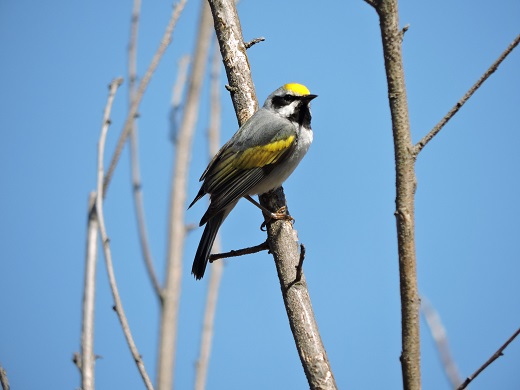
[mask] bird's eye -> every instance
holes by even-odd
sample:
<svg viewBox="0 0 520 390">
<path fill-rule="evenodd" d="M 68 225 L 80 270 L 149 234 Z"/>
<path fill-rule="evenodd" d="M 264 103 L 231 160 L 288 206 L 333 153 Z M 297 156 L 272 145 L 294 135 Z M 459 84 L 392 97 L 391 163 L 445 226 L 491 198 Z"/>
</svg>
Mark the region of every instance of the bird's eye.
<svg viewBox="0 0 520 390">
<path fill-rule="evenodd" d="M 293 102 L 298 99 L 298 97 L 293 95 L 287 94 L 279 96 L 277 96 L 273 97 L 272 104 L 276 107 L 281 107 L 290 105 Z"/>
</svg>

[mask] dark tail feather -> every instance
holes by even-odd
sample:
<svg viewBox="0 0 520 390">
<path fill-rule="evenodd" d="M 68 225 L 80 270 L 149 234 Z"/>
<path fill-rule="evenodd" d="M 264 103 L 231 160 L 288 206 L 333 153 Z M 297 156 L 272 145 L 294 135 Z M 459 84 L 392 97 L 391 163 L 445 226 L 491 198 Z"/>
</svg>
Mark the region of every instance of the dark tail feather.
<svg viewBox="0 0 520 390">
<path fill-rule="evenodd" d="M 188 209 L 190 208 L 200 199 L 206 194 L 203 188 L 203 186 L 202 185 L 197 195 L 193 201 L 191 203 L 188 208 Z"/>
<path fill-rule="evenodd" d="M 197 280 L 201 279 L 204 275 L 212 247 L 219 229 L 227 213 L 224 211 L 209 219 L 206 225 L 201 239 L 196 253 L 192 268 L 192 273 Z"/>
</svg>

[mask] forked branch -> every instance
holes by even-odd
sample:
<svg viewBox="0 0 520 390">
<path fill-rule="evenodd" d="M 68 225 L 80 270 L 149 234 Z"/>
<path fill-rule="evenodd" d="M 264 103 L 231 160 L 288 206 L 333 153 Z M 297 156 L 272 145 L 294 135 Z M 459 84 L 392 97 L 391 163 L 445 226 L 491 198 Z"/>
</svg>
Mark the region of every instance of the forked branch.
<svg viewBox="0 0 520 390">
<path fill-rule="evenodd" d="M 399 266 L 401 308 L 402 342 L 401 364 L 404 390 L 421 390 L 420 354 L 420 325 L 419 316 L 420 300 L 418 291 L 417 278 L 415 239 L 415 218 L 414 214 L 416 181 L 415 174 L 415 158 L 413 154 L 405 79 L 402 54 L 402 30 L 399 24 L 398 0 L 386 0 L 382 1 L 367 1 L 370 5 L 375 7 L 379 18 L 388 91 L 388 99 L 390 108 L 394 146 L 394 151 L 396 178 L 396 215 Z"/>
<path fill-rule="evenodd" d="M 121 324 L 128 345 L 145 385 L 148 390 L 153 390 L 153 386 L 145 368 L 142 358 L 138 351 L 132 335 L 130 329 L 122 304 L 115 277 L 110 246 L 105 224 L 103 210 L 103 193 L 104 163 L 103 158 L 107 133 L 110 122 L 110 113 L 113 100 L 117 89 L 122 84 L 122 79 L 116 79 L 110 85 L 110 92 L 104 114 L 102 129 L 98 145 L 98 168 L 96 202 L 96 210 L 99 223 L 99 227 L 110 286 L 115 304 L 115 309 Z"/>
<path fill-rule="evenodd" d="M 172 34 L 177 21 L 184 7 L 186 0 L 180 0 L 180 2 L 174 6 L 170 19 L 160 44 L 145 74 L 141 80 L 128 114 L 108 169 L 104 178 L 103 191 L 103 197 L 105 196 L 113 174 L 118 162 L 127 138 L 130 133 L 133 121 L 137 114 L 139 106 L 145 91 L 164 53 L 172 40 Z"/>
</svg>

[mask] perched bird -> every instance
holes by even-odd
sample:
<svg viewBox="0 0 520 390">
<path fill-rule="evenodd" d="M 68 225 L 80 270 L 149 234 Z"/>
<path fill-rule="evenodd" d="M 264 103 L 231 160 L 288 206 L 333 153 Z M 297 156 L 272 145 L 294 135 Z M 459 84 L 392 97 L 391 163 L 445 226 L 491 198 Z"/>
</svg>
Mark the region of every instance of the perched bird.
<svg viewBox="0 0 520 390">
<path fill-rule="evenodd" d="M 200 178 L 203 183 L 191 206 L 206 194 L 210 194 L 210 205 L 200 221 L 200 226 L 206 224 L 192 267 L 192 273 L 197 280 L 203 277 L 216 235 L 222 223 L 240 199 L 244 197 L 259 207 L 271 217 L 277 219 L 292 218 L 277 212 L 271 213 L 251 198 L 251 195 L 263 194 L 281 186 L 294 170 L 306 153 L 313 139 L 311 123 L 310 101 L 316 97 L 303 84 L 289 83 L 279 88 L 269 95 L 262 107 L 246 121 L 213 158 Z"/>
</svg>

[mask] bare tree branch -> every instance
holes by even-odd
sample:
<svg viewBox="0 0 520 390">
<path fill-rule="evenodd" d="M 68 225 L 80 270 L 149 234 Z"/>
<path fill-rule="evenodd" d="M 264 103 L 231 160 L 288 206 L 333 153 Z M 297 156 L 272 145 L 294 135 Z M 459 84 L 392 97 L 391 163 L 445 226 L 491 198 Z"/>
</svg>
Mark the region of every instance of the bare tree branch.
<svg viewBox="0 0 520 390">
<path fill-rule="evenodd" d="M 196 365 L 196 369 L 195 390 L 202 390 L 206 388 L 206 382 L 212 343 L 216 309 L 217 305 L 219 287 L 223 271 L 224 262 L 218 262 L 212 266 L 210 276 L 207 294 L 203 325 L 199 358 Z M 220 239 L 218 234 L 211 250 L 217 251 L 221 251 Z"/>
<path fill-rule="evenodd" d="M 471 88 L 466 93 L 450 110 L 433 129 L 414 146 L 414 155 L 417 156 L 427 143 L 434 138 L 447 123 L 460 109 L 491 75 L 497 70 L 499 66 L 520 42 L 520 35 L 518 35 L 508 47 Z"/>
<path fill-rule="evenodd" d="M 187 0 L 180 0 L 173 9 L 172 14 L 158 49 L 153 58 L 145 74 L 140 83 L 136 93 L 135 98 L 131 106 L 116 147 L 108 169 L 105 176 L 103 190 L 104 190 L 103 197 L 105 196 L 114 171 L 119 159 L 127 138 L 130 133 L 135 116 L 136 117 L 139 106 L 145 91 L 166 49 L 169 45 L 172 39 L 173 30 Z"/>
<path fill-rule="evenodd" d="M 486 362 L 478 369 L 463 382 L 456 390 L 462 390 L 466 388 L 472 380 L 474 380 L 478 375 L 498 358 L 503 355 L 503 352 L 507 347 L 520 333 L 520 328 L 513 333 L 513 334 Z"/>
<path fill-rule="evenodd" d="M 421 389 L 419 307 L 420 303 L 417 285 L 414 215 L 416 182 L 415 171 L 415 160 L 417 155 L 480 86 L 490 74 L 494 72 L 500 63 L 518 43 L 519 36 L 486 73 L 439 123 L 435 128 L 416 145 L 412 144 L 411 139 L 401 45 L 403 34 L 406 28 L 399 29 L 398 0 L 364 0 L 376 9 L 380 20 L 383 48 L 393 131 L 396 169 L 396 210 L 398 241 L 402 323 L 402 352 L 401 359 L 404 390 L 417 390 Z"/>
<path fill-rule="evenodd" d="M 232 0 L 209 0 L 209 2 L 213 16 L 213 21 L 226 71 L 227 78 L 229 83 L 226 87 L 231 93 L 231 97 L 239 124 L 243 124 L 258 108 L 256 93 L 252 79 L 239 20 L 235 5 Z"/>
<path fill-rule="evenodd" d="M 302 275 L 301 282 L 289 289 L 286 288 L 296 275 L 296 267 L 299 259 L 298 246 L 292 224 L 281 220 L 268 224 L 268 241 L 275 260 L 285 305 L 297 348 L 309 385 L 311 389 L 337 389 L 336 383 L 319 332 L 314 316 L 304 276 Z M 237 11 L 233 0 L 209 0 L 213 16 L 215 28 L 229 83 L 232 99 L 239 124 L 243 124 L 256 110 L 258 106 Z M 276 191 L 260 197 L 262 204 L 272 210 L 277 210 L 286 205 L 282 188 Z M 281 204 L 276 203 L 281 200 Z"/>
<path fill-rule="evenodd" d="M 193 58 L 193 65 L 190 76 L 183 117 L 178 136 L 171 185 L 167 263 L 166 278 L 163 297 L 163 309 L 161 314 L 159 342 L 157 381 L 158 390 L 168 390 L 172 389 L 177 335 L 178 310 L 181 288 L 182 261 L 186 231 L 184 217 L 186 205 L 187 182 L 193 134 L 197 119 L 202 82 L 204 75 L 212 33 L 211 22 L 211 16 L 206 1 L 202 1 L 198 34 L 195 51 Z"/>
<path fill-rule="evenodd" d="M 0 384 L 2 385 L 2 389 L 5 390 L 10 390 L 10 387 L 6 371 L 5 370 L 1 364 L 0 365 Z"/>
<path fill-rule="evenodd" d="M 128 65 L 129 81 L 130 101 L 130 105 L 136 92 L 137 74 L 137 48 L 138 34 L 140 14 L 141 4 L 141 0 L 134 0 L 133 8 L 132 12 L 131 23 L 130 36 L 128 50 Z"/>
<path fill-rule="evenodd" d="M 103 160 L 106 138 L 110 121 L 110 115 L 112 104 L 117 89 L 123 81 L 121 77 L 113 81 L 110 85 L 110 93 L 104 113 L 102 129 L 98 145 L 98 170 L 97 185 L 96 204 L 95 206 L 99 223 L 99 229 L 103 246 L 105 260 L 111 289 L 115 305 L 115 309 L 121 324 L 123 332 L 132 355 L 146 387 L 149 390 L 153 389 L 153 386 L 146 371 L 143 361 L 134 342 L 122 304 L 118 290 L 114 272 L 109 241 L 105 225 L 103 211 L 103 189 L 104 165 Z"/>
<path fill-rule="evenodd" d="M 284 302 L 291 329 L 296 345 L 309 385 L 310 389 L 338 389 L 335 380 L 319 331 L 312 307 L 305 276 L 299 265 L 301 257 L 298 250 L 297 233 L 294 229 L 291 222 L 283 220 L 267 222 L 268 241 L 271 253 L 274 257 Z M 261 195 L 260 200 L 263 205 L 269 209 L 274 210 L 280 209 L 286 202 L 282 188 L 273 192 Z M 299 278 L 299 283 L 293 282 Z"/>
<path fill-rule="evenodd" d="M 200 351 L 196 367 L 195 390 L 204 390 L 206 387 L 207 375 L 212 344 L 215 316 L 219 292 L 219 288 L 222 276 L 224 263 L 220 262 L 211 267 L 210 277 L 208 287 L 201 339 Z M 218 46 L 215 41 L 212 57 L 211 66 L 210 91 L 211 95 L 210 100 L 210 113 L 208 130 L 209 160 L 217 153 L 220 147 L 220 127 L 221 121 L 220 108 L 220 80 L 221 58 Z M 216 252 L 221 252 L 220 234 L 218 232 L 211 251 Z"/>
<path fill-rule="evenodd" d="M 260 251 L 269 250 L 269 246 L 266 240 L 265 242 L 255 246 L 241 249 L 237 250 L 232 250 L 228 252 L 220 253 L 214 253 L 210 255 L 209 262 L 212 263 L 220 259 L 235 257 L 243 256 L 248 254 L 252 254 L 260 252 Z"/>
<path fill-rule="evenodd" d="M 416 179 L 415 174 L 415 159 L 411 137 L 402 55 L 402 33 L 399 25 L 398 4 L 397 0 L 383 0 L 378 2 L 369 2 L 371 6 L 377 5 L 376 9 L 379 17 L 388 90 L 388 96 L 391 114 L 394 145 L 396 177 L 396 211 L 400 282 L 402 337 L 402 349 L 401 360 L 404 390 L 419 390 L 421 386 L 420 355 L 420 322 L 419 315 L 420 301 L 417 284 L 414 216 Z"/>
<path fill-rule="evenodd" d="M 189 63 L 190 63 L 190 55 L 185 55 L 181 57 L 178 63 L 178 67 L 177 76 L 176 80 L 172 89 L 172 98 L 169 118 L 170 128 L 170 134 L 169 134 L 171 142 L 175 144 L 176 143 L 179 124 L 179 115 L 181 112 L 181 106 L 182 98 L 187 76 Z"/>
<path fill-rule="evenodd" d="M 95 306 L 96 276 L 96 269 L 98 250 L 98 231 L 99 227 L 98 220 L 95 208 L 96 195 L 93 191 L 89 196 L 88 209 L 88 215 L 85 268 L 82 314 L 81 349 L 81 355 L 78 354 L 78 367 L 81 373 L 81 386 L 82 390 L 94 390 L 95 377 L 94 370 L 95 361 L 94 348 L 94 328 Z"/>
<path fill-rule="evenodd" d="M 132 189 L 141 249 L 146 268 L 148 274 L 156 295 L 162 303 L 162 290 L 156 274 L 149 243 L 147 230 L 141 181 L 139 163 L 138 127 L 135 115 L 129 125 L 130 127 L 130 135 L 129 139 L 130 145 L 130 156 L 132 180 Z M 137 46 L 138 28 L 141 0 L 134 0 L 129 45 L 128 65 L 129 73 L 129 102 L 130 110 L 137 93 L 136 87 L 137 75 Z"/>
<path fill-rule="evenodd" d="M 149 277 L 157 297 L 162 304 L 163 298 L 163 293 L 155 270 L 153 258 L 151 252 L 146 224 L 142 188 L 139 169 L 138 142 L 137 127 L 131 133 L 130 141 L 131 145 L 130 152 L 131 158 L 133 191 L 134 204 L 136 215 L 142 254 Z"/>
<path fill-rule="evenodd" d="M 443 367 L 452 388 L 456 388 L 461 382 L 459 372 L 456 363 L 452 357 L 445 329 L 439 315 L 435 309 L 424 296 L 421 299 L 421 309 L 427 324 L 430 330 L 440 356 Z"/>
</svg>

